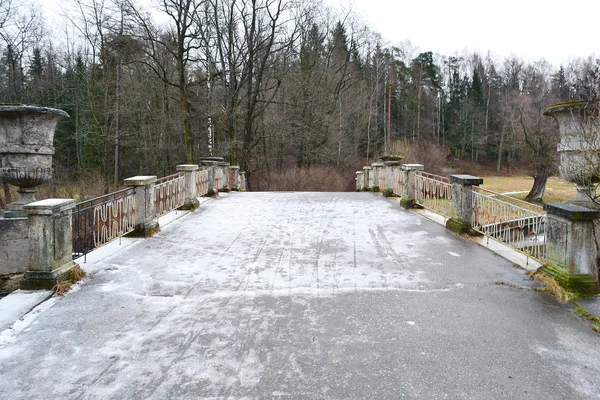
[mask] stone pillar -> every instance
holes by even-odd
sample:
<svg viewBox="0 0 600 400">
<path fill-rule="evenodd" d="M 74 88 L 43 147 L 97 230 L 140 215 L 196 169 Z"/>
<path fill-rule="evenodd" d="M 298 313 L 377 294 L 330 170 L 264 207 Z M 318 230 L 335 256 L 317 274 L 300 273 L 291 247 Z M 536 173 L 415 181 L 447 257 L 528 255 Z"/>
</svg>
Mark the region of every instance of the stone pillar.
<svg viewBox="0 0 600 400">
<path fill-rule="evenodd" d="M 77 265 L 72 259 L 72 211 L 76 204 L 76 200 L 68 199 L 49 199 L 31 203 L 24 206 L 24 211 L 28 214 L 29 224 L 29 265 L 21 283 L 21 290 L 51 289 L 61 280 L 67 278 L 71 270 Z"/>
<path fill-rule="evenodd" d="M 356 175 L 355 179 L 356 183 L 356 191 L 362 191 L 364 184 L 364 173 L 361 171 L 356 171 Z"/>
<path fill-rule="evenodd" d="M 363 167 L 364 179 L 364 185 L 363 190 L 369 190 L 373 185 L 373 172 L 372 167 L 368 166 L 364 166 L 366 167 Z"/>
<path fill-rule="evenodd" d="M 136 222 L 136 227 L 133 233 L 134 236 L 148 237 L 151 236 L 159 230 L 158 219 L 154 217 L 156 213 L 155 204 L 155 192 L 154 188 L 157 180 L 157 176 L 135 176 L 124 180 L 124 185 L 135 188 L 136 204 L 138 219 Z"/>
<path fill-rule="evenodd" d="M 247 189 L 246 173 L 245 171 L 241 171 L 240 174 L 240 190 L 242 191 L 246 191 Z"/>
<path fill-rule="evenodd" d="M 230 167 L 233 171 L 233 175 L 232 190 L 237 191 L 241 190 L 240 189 L 240 175 L 239 166 L 232 166 Z"/>
<path fill-rule="evenodd" d="M 222 168 L 223 174 L 223 179 L 221 183 L 222 187 L 220 188 L 216 188 L 220 191 L 224 191 L 225 189 L 229 189 L 229 168 L 230 164 L 226 162 L 220 162 L 219 161 L 218 166 Z"/>
<path fill-rule="evenodd" d="M 383 163 L 372 163 L 373 180 L 373 184 L 371 187 L 372 191 L 374 186 L 375 187 L 379 188 L 378 191 L 380 191 L 384 189 L 382 186 L 383 182 L 380 182 L 379 176 L 380 172 L 381 169 L 385 167 Z"/>
<path fill-rule="evenodd" d="M 184 204 L 180 209 L 188 210 L 192 210 L 196 209 L 199 205 L 198 194 L 196 188 L 196 183 L 199 166 L 190 164 L 177 165 L 177 172 L 184 172 L 185 182 L 185 200 Z"/>
<path fill-rule="evenodd" d="M 598 279 L 598 252 L 594 238 L 594 220 L 600 218 L 600 211 L 568 203 L 545 204 L 544 208 L 547 212 L 546 241 L 546 253 L 547 263 L 541 268 L 547 273 L 553 277 L 561 286 L 568 290 L 583 293 L 595 293 L 599 292 Z"/>
<path fill-rule="evenodd" d="M 216 170 L 217 161 L 203 160 L 201 162 L 202 165 L 207 167 L 208 173 L 208 195 L 213 195 L 218 192 L 218 190 L 215 186 Z"/>
<path fill-rule="evenodd" d="M 386 171 L 386 187 L 381 189 L 389 189 L 393 190 L 394 188 L 393 176 L 394 168 L 400 167 L 399 166 L 399 161 L 386 161 L 384 163 Z"/>
<path fill-rule="evenodd" d="M 449 177 L 452 183 L 452 198 L 453 210 L 452 217 L 446 223 L 447 228 L 459 234 L 479 235 L 472 229 L 473 221 L 472 186 L 483 184 L 483 179 L 470 175 L 450 175 Z"/>
<path fill-rule="evenodd" d="M 402 173 L 404 176 L 404 185 L 402 189 L 402 198 L 400 204 L 403 208 L 408 209 L 416 207 L 416 196 L 417 192 L 416 171 L 422 171 L 425 167 L 421 164 L 402 164 Z"/>
</svg>

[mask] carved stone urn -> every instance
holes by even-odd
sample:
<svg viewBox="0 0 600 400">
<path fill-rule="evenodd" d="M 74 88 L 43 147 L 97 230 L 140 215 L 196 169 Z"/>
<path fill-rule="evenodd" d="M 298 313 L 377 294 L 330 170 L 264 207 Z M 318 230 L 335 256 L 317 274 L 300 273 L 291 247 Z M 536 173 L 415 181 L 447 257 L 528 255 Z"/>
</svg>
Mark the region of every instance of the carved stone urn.
<svg viewBox="0 0 600 400">
<path fill-rule="evenodd" d="M 570 203 L 590 208 L 599 208 L 592 200 L 595 196 L 595 189 L 600 180 L 600 119 L 597 113 L 597 109 L 593 108 L 584 101 L 573 101 L 550 106 L 543 115 L 551 116 L 559 123 L 560 141 L 558 147 L 560 158 L 559 170 L 562 177 L 576 185 L 577 193 L 576 197 L 568 202 Z"/>
<path fill-rule="evenodd" d="M 18 186 L 19 199 L 6 206 L 5 217 L 12 217 L 23 216 L 23 206 L 35 201 L 36 187 L 52 179 L 52 159 L 54 152 L 53 142 L 55 129 L 59 121 L 69 118 L 68 114 L 62 110 L 50 108 L 24 105 L 0 105 L 0 176 L 11 185 Z"/>
</svg>

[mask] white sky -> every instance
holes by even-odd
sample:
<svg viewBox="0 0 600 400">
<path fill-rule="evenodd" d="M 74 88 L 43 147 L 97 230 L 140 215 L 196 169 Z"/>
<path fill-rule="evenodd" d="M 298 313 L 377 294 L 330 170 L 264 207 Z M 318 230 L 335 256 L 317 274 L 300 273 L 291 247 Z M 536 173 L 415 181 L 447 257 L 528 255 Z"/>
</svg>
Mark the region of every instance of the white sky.
<svg viewBox="0 0 600 400">
<path fill-rule="evenodd" d="M 498 57 L 516 55 L 528 61 L 535 61 L 544 58 L 557 67 L 572 58 L 600 55 L 600 0 L 437 0 L 323 0 L 330 6 L 346 10 L 350 8 L 374 31 L 382 35 L 383 40 L 393 45 L 408 40 L 421 51 L 431 51 L 447 55 L 469 51 L 478 51 L 483 54 L 489 52 Z M 56 19 L 56 11 L 60 12 L 61 0 L 40 0 L 45 6 L 44 14 L 51 20 Z"/>
<path fill-rule="evenodd" d="M 600 53 L 600 0 L 502 0 L 498 1 L 482 0 L 368 0 L 324 0 L 327 4 L 348 9 L 350 3 L 355 12 L 360 15 L 371 29 L 380 33 L 384 39 L 392 44 L 409 40 L 422 51 L 431 51 L 447 55 L 466 50 L 484 53 L 488 51 L 500 57 L 516 55 L 530 62 L 544 58 L 557 66 L 573 57 L 585 57 Z"/>
</svg>

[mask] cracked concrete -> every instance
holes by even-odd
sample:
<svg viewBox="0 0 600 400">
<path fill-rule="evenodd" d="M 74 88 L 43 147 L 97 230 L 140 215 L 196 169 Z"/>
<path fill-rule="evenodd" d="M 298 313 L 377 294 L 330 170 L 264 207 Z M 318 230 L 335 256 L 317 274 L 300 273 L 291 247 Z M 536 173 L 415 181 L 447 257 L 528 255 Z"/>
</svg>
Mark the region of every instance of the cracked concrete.
<svg viewBox="0 0 600 400">
<path fill-rule="evenodd" d="M 0 397 L 13 399 L 166 398 L 487 398 L 590 398 L 599 396 L 600 351 L 599 336 L 571 311 L 546 294 L 495 284 L 501 282 L 529 289 L 537 284 L 505 259 L 373 193 L 236 193 L 206 204 L 167 227 L 153 238 L 137 241 L 112 256 L 87 267 L 96 275 L 63 298 L 54 299 L 15 327 L 0 334 Z"/>
</svg>

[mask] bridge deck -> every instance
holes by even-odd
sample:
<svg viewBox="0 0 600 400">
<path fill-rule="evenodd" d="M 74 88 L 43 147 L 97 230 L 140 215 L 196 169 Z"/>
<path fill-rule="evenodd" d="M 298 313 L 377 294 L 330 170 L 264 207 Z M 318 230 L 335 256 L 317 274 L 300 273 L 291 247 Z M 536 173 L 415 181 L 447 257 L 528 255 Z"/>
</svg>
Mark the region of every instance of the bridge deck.
<svg viewBox="0 0 600 400">
<path fill-rule="evenodd" d="M 57 399 L 102 398 L 137 399 L 249 397 L 318 398 L 553 398 L 586 398 L 599 395 L 600 351 L 597 335 L 575 315 L 546 294 L 496 284 L 502 282 L 529 287 L 533 285 L 525 273 L 498 256 L 417 215 L 400 209 L 395 203 L 370 193 L 239 193 L 209 202 L 148 240 L 142 240 L 102 261 L 94 277 L 78 290 L 43 306 L 42 310 L 0 337 L 0 399 L 49 398 Z"/>
</svg>

